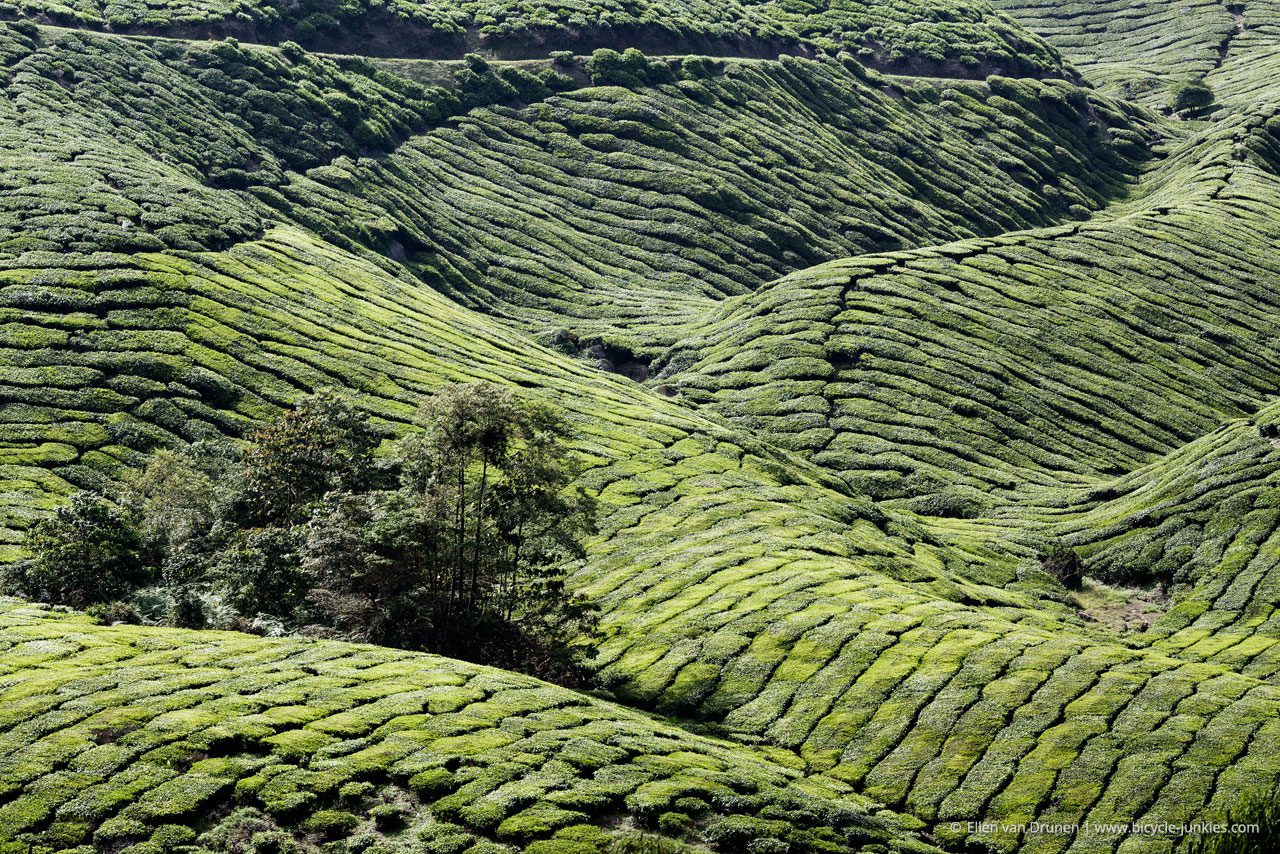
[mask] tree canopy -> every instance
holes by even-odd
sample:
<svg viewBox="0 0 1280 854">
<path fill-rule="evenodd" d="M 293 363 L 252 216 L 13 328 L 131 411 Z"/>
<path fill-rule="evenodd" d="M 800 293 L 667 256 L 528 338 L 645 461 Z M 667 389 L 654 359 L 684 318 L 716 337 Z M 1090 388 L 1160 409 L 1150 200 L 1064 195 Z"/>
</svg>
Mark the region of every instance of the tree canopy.
<svg viewBox="0 0 1280 854">
<path fill-rule="evenodd" d="M 180 451 L 159 450 L 115 498 L 84 492 L 33 531 L 28 543 L 33 557 L 8 574 L 8 587 L 32 598 L 83 608 L 135 597 L 146 617 L 192 628 L 213 625 L 272 632 L 296 631 L 434 652 L 526 670 L 551 678 L 572 679 L 594 629 L 593 611 L 583 599 L 565 592 L 565 567 L 582 555 L 581 541 L 591 530 L 592 503 L 569 487 L 575 471 L 568 424 L 556 409 L 487 383 L 445 387 L 420 410 L 417 428 L 377 455 L 381 437 L 367 415 L 345 398 L 327 390 L 309 396 L 250 434 L 242 446 L 203 443 Z"/>
</svg>

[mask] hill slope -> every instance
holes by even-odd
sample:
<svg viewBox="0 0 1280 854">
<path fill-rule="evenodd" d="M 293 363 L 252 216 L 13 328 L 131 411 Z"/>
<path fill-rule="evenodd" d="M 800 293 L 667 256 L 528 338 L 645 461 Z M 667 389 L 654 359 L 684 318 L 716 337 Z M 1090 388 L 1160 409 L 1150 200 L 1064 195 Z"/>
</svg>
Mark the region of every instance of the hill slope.
<svg viewBox="0 0 1280 854">
<path fill-rule="evenodd" d="M 539 392 L 566 407 L 588 466 L 579 483 L 599 498 L 601 530 L 571 584 L 600 603 L 606 637 L 596 668 L 610 696 L 670 720 L 470 664 L 340 643 L 92 625 L 86 618 L 7 602 L 0 606 L 0 842 L 9 847 L 238 850 L 256 832 L 306 847 L 422 846 L 437 851 L 605 851 L 634 824 L 724 851 L 852 851 L 864 841 L 897 850 L 1172 851 L 1176 839 L 1133 836 L 1101 824 L 1186 821 L 1214 814 L 1280 777 L 1274 498 L 1276 225 L 1280 180 L 1273 9 L 1250 4 L 1241 32 L 1230 9 L 1191 5 L 1128 30 L 1125 10 L 1091 2 L 1062 10 L 1001 4 L 1060 47 L 1112 95 L 1090 91 L 1042 40 L 985 5 L 606 6 L 345 9 L 346 43 L 307 6 L 15 7 L 4 14 L 89 27 L 81 32 L 27 22 L 0 27 L 6 98 L 0 102 L 0 515 L 12 560 L 26 528 L 75 488 L 105 486 L 152 448 L 244 431 L 316 387 L 346 388 L 389 437 L 442 382 L 485 378 Z M 1090 621 L 1038 558 L 1056 540 L 1075 546 L 1098 585 L 1145 586 L 1164 613 L 1136 633 Z M 1179 122 L 1117 99 L 1188 76 L 1209 81 L 1222 108 Z M 608 45 L 729 56 L 438 64 L 421 56 L 543 56 L 554 47 Z M 300 49 L 109 35 L 106 27 L 172 37 L 224 33 L 402 55 L 400 62 L 314 56 Z M 1022 833 L 1030 820 L 1081 827 L 1072 833 Z"/>
<path fill-rule="evenodd" d="M 1002 493 L 1035 482 L 1071 482 L 1125 470 L 1258 408 L 1277 383 L 1275 341 L 1260 320 L 1270 310 L 1278 274 L 1263 247 L 1275 239 L 1271 211 L 1280 194 L 1276 170 L 1280 123 L 1266 115 L 1222 120 L 1148 177 L 1151 196 L 1084 224 L 839 262 L 794 275 L 726 307 L 703 337 L 678 346 L 667 358 L 677 386 L 747 428 L 766 430 L 782 446 L 802 451 L 879 497 L 967 496 L 986 505 L 1014 499 Z M 791 311 L 804 316 L 806 325 L 785 324 Z M 953 515 L 940 503 L 931 515 Z"/>
<path fill-rule="evenodd" d="M 862 5 L 838 2 L 676 2 L 664 0 L 553 3 L 537 0 L 449 3 L 433 0 L 385 4 L 366 2 L 336 4 L 313 1 L 284 4 L 263 0 L 156 2 L 64 3 L 57 0 L 20 0 L 1 9 L 3 16 L 106 30 L 194 38 L 236 37 L 267 44 L 293 38 L 313 48 L 378 56 L 456 58 L 476 49 L 502 58 L 541 57 L 561 48 L 586 53 L 601 47 L 638 47 L 654 53 L 752 55 L 776 54 L 780 48 L 795 52 L 835 46 L 859 51 L 864 58 L 903 70 L 944 70 L 953 74 L 982 77 L 992 72 L 1055 76 L 1070 72 L 1056 51 L 1034 34 L 1013 24 L 984 0 L 970 0 L 961 6 L 926 0 L 880 0 Z"/>
<path fill-rule="evenodd" d="M 900 829 L 894 818 L 835 782 L 808 778 L 749 749 L 694 736 L 620 707 L 501 671 L 374 647 L 124 627 L 103 628 L 79 617 L 4 604 L 3 665 L 0 683 L 5 731 L 0 743 L 0 840 L 29 842 L 40 850 L 73 848 L 163 850 L 193 844 L 214 850 L 276 844 L 296 833 L 316 842 L 358 834 L 366 846 L 394 840 L 442 851 L 499 851 L 496 840 L 543 852 L 596 851 L 627 825 L 685 827 L 710 840 L 775 841 L 797 851 L 833 851 L 861 841 L 887 843 L 893 851 L 932 851 Z"/>
</svg>

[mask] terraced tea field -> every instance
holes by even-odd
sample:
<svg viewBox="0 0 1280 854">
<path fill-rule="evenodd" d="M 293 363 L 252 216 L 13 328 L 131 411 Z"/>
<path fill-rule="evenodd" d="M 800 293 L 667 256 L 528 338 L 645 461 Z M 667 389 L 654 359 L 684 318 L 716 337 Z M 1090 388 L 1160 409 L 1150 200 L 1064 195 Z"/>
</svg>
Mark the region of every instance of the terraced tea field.
<svg viewBox="0 0 1280 854">
<path fill-rule="evenodd" d="M 1175 852 L 1186 839 L 1129 828 L 1209 820 L 1280 785 L 1280 341 L 1273 328 L 1280 295 L 1280 8 L 1269 2 L 724 3 L 72 4 L 25 0 L 0 8 L 0 560 L 22 559 L 26 532 L 80 489 L 110 490 L 153 450 L 248 433 L 314 389 L 343 389 L 389 441 L 445 382 L 489 380 L 553 402 L 565 411 L 599 523 L 567 585 L 599 606 L 601 638 L 588 691 L 432 655 L 320 639 L 107 624 L 65 609 L 0 598 L 0 851 L 748 852 Z M 1044 556 L 1072 548 L 1086 579 L 1068 588 Z"/>
<path fill-rule="evenodd" d="M 997 5 L 1047 39 L 1083 71 L 1095 83 L 1118 87 L 1127 94 L 1141 99 L 1158 95 L 1164 85 L 1179 79 L 1202 77 L 1214 68 L 1238 31 L 1237 21 L 1246 4 L 1226 4 L 1209 0 L 1176 0 L 1172 2 L 1049 2 L 1042 0 L 997 0 Z"/>
<path fill-rule="evenodd" d="M 294 38 L 307 46 L 375 56 L 454 58 L 477 48 L 509 58 L 540 58 L 559 48 L 588 53 L 597 48 L 639 47 L 653 53 L 753 55 L 776 55 L 781 48 L 799 52 L 840 47 L 858 51 L 864 58 L 900 69 L 941 69 L 975 78 L 994 72 L 1054 75 L 1067 71 L 1058 52 L 1033 33 L 1014 25 L 985 0 L 972 0 L 959 7 L 934 0 L 874 0 L 866 3 L 808 2 L 789 4 L 775 2 L 642 0 L 601 2 L 528 0 L 485 0 L 328 4 L 311 1 L 285 5 L 257 0 L 205 0 L 147 3 L 125 0 L 66 3 L 59 0 L 20 0 L 0 6 L 0 16 L 100 30 L 204 38 L 231 36 L 266 44 Z"/>
<path fill-rule="evenodd" d="M 897 818 L 833 780 L 823 780 L 770 760 L 768 753 L 696 736 L 631 711 L 512 674 L 381 648 L 301 641 L 266 641 L 232 633 L 190 633 L 92 626 L 92 620 L 5 604 L 5 678 L 23 675 L 26 689 L 6 703 L 1 821 L 9 838 L 36 839 L 42 847 L 172 849 L 176 847 L 281 844 L 293 829 L 322 838 L 360 837 L 366 847 L 392 834 L 439 851 L 505 850 L 485 837 L 543 852 L 598 851 L 631 822 L 673 828 L 694 827 L 712 841 L 769 840 L 802 851 L 841 850 L 847 839 L 890 844 L 896 851 L 930 852 Z"/>
</svg>

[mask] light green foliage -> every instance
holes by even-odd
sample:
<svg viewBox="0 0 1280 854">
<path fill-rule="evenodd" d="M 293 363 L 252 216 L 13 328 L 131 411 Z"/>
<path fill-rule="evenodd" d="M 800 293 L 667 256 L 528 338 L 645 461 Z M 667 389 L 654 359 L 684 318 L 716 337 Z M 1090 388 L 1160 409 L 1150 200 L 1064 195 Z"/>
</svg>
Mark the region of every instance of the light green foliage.
<svg viewBox="0 0 1280 854">
<path fill-rule="evenodd" d="M 1280 824 L 1280 817 L 1277 813 L 1277 795 L 1273 792 L 1268 796 L 1265 792 L 1250 798 L 1215 816 L 1219 823 L 1229 828 L 1225 832 L 1200 834 L 1190 840 L 1186 850 L 1191 854 L 1238 854 L 1275 848 L 1280 841 L 1277 837 L 1277 828 Z"/>
<path fill-rule="evenodd" d="M 24 786 L 30 793 L 0 808 L 0 844 L 14 843 L 25 830 L 37 846 L 51 844 L 53 828 L 59 828 L 61 845 L 190 842 L 195 834 L 182 824 L 204 816 L 201 842 L 217 850 L 267 833 L 291 840 L 296 832 L 336 840 L 365 832 L 393 846 L 450 839 L 474 845 L 486 839 L 525 841 L 559 838 L 583 823 L 649 822 L 645 813 L 632 810 L 629 797 L 638 787 L 678 776 L 685 762 L 722 769 L 730 788 L 709 813 L 754 829 L 752 838 L 779 838 L 794 851 L 824 851 L 854 833 L 921 852 L 934 851 L 900 828 L 890 814 L 870 815 L 867 802 L 846 792 L 844 805 L 796 788 L 800 775 L 743 748 L 686 733 L 617 706 L 497 670 L 380 648 L 303 640 L 265 640 L 236 634 L 94 626 L 89 620 L 5 601 L 0 643 L 9 648 L 57 638 L 65 655 L 27 666 L 7 655 L 0 693 L 6 706 L 62 697 L 78 710 L 49 708 L 9 734 L 28 733 L 36 740 L 20 750 L 9 740 L 0 763 L 0 784 Z M 431 683 L 462 682 L 475 691 L 475 701 L 452 711 L 431 714 Z M 82 761 L 108 739 L 125 748 L 132 761 L 101 768 Z M 556 796 L 579 788 L 599 790 L 601 797 L 574 810 L 557 805 Z M 306 723 L 282 712 L 302 704 L 322 716 Z M 290 739 L 285 736 L 340 731 L 343 741 Z M 754 816 L 780 810 L 793 817 L 786 827 Z M 98 792 L 114 793 L 107 809 L 89 807 L 88 797 Z M 598 765 L 565 760 L 586 751 L 609 757 Z M 123 736 L 109 722 L 126 713 L 133 723 Z M 236 734 L 250 720 L 266 723 L 259 735 Z M 441 781 L 430 788 L 417 784 L 431 770 Z M 586 837 L 607 848 L 612 833 Z M 52 762 L 82 768 L 76 773 L 53 770 Z M 468 749 L 465 741 L 486 741 L 482 749 Z"/>
<path fill-rule="evenodd" d="M 448 65 L 315 58 L 301 51 L 5 27 L 0 286 L 0 473 L 7 546 L 76 487 L 109 487 L 149 449 L 249 431 L 317 387 L 343 387 L 386 435 L 405 432 L 421 399 L 447 382 L 486 380 L 537 390 L 567 410 L 602 527 L 567 586 L 599 603 L 604 637 L 594 668 L 613 697 L 690 724 L 685 727 L 509 673 L 366 646 L 92 624 L 81 616 L 5 603 L 0 627 L 0 826 L 16 846 L 179 847 L 294 849 L 329 844 L 458 852 L 708 849 L 765 852 L 927 847 L 903 827 L 998 851 L 1143 850 L 1149 840 L 948 829 L 954 821 L 1183 821 L 1218 812 L 1280 776 L 1274 417 L 1280 144 L 1275 9 L 1249 3 L 1244 33 L 1226 6 L 1189 3 L 1003 7 L 1041 27 L 1112 94 L 1080 87 L 1040 41 L 981 3 L 599 6 L 392 6 L 411 56 L 619 48 L 591 67 L 626 85 L 590 86 L 584 62 L 558 57 L 559 79 L 476 55 Z M 1037 558 L 1055 541 L 1077 550 L 1086 572 L 1110 582 L 1169 586 L 1170 608 L 1148 631 L 1121 634 L 1083 620 Z M 273 32 L 263 8 L 148 7 L 152 24 L 228 22 L 290 36 L 318 11 L 304 1 Z M 1205 78 L 1221 108 L 1200 121 L 1164 120 L 1113 95 L 1167 102 L 1169 83 Z M 382 31 L 376 16 L 353 4 L 351 39 Z M 775 60 L 783 44 L 803 54 L 812 44 L 851 56 Z M 45 12 L 101 26 L 103 10 L 91 5 Z M 654 53 L 723 52 L 642 62 L 624 31 L 648 48 Z M 423 88 L 385 69 L 412 69 L 451 90 Z M 119 27 L 139 26 L 140 9 L 119 8 Z"/>
<path fill-rule="evenodd" d="M 1048 0 L 993 0 L 993 4 L 1053 44 L 1091 79 L 1130 97 L 1172 105 L 1170 87 L 1182 78 L 1201 77 L 1213 70 L 1221 55 L 1238 33 L 1238 24 L 1231 5 L 1211 0 L 1141 0 L 1126 3 Z"/>
</svg>

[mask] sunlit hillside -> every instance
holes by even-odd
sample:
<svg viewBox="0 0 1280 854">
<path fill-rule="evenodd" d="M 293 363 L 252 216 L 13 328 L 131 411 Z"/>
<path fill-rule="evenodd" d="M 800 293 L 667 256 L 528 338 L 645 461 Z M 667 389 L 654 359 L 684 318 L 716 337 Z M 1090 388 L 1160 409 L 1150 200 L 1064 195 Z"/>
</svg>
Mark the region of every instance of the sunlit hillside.
<svg viewBox="0 0 1280 854">
<path fill-rule="evenodd" d="M 14 0 L 0 7 L 0 564 L 29 559 L 32 532 L 82 490 L 115 497 L 159 451 L 245 441 L 312 392 L 335 388 L 369 419 L 382 460 L 446 386 L 485 381 L 555 406 L 570 427 L 574 482 L 596 513 L 562 592 L 594 604 L 599 624 L 584 678 L 565 688 L 516 671 L 289 625 L 140 626 L 11 595 L 0 596 L 0 852 L 746 852 L 1162 852 L 1203 850 L 1175 828 L 1227 816 L 1280 786 L 1280 255 L 1280 8 L 1270 1 L 1006 0 L 362 2 Z"/>
</svg>

